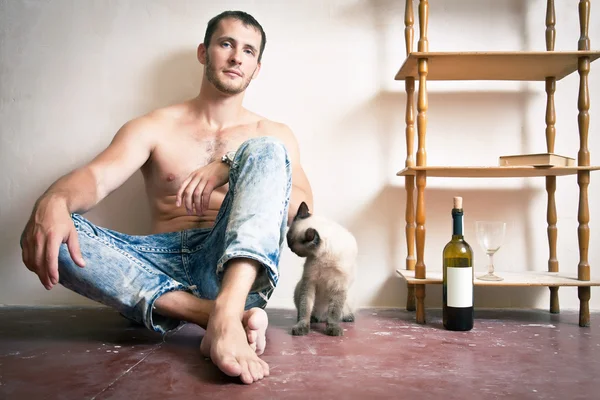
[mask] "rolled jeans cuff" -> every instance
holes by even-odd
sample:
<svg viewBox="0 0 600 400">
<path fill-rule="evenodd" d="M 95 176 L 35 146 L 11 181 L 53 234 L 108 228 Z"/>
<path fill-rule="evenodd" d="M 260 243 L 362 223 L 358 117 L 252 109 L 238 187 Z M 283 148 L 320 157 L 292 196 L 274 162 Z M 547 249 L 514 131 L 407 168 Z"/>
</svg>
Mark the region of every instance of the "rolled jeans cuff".
<svg viewBox="0 0 600 400">
<path fill-rule="evenodd" d="M 257 276 L 250 290 L 250 293 L 257 292 L 262 292 L 266 289 L 274 289 L 277 285 L 279 277 L 277 266 L 267 259 L 258 254 L 247 251 L 235 251 L 233 252 L 228 252 L 219 259 L 216 270 L 219 280 L 222 280 L 225 269 L 225 264 L 232 259 L 243 258 L 255 260 L 261 264 L 262 268 L 257 272 Z"/>
</svg>

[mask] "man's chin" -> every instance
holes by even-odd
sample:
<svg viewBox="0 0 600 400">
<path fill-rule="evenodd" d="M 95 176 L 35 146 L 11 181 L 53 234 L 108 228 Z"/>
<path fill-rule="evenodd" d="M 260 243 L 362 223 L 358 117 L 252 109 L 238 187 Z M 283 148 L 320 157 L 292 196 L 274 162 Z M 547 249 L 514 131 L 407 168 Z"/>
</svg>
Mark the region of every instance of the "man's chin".
<svg viewBox="0 0 600 400">
<path fill-rule="evenodd" d="M 234 87 L 230 87 L 223 85 L 219 87 L 217 87 L 218 90 L 224 94 L 231 95 L 236 95 L 242 93 L 245 89 L 246 88 Z"/>
</svg>

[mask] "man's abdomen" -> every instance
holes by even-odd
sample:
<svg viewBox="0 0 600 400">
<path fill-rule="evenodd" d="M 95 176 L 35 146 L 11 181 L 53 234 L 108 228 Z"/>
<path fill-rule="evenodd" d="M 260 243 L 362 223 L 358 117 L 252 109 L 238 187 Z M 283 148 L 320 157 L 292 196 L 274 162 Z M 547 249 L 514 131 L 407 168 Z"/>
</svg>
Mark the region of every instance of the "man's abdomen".
<svg viewBox="0 0 600 400">
<path fill-rule="evenodd" d="M 224 199 L 226 191 L 216 190 L 211 195 L 208 209 L 203 215 L 193 214 L 188 214 L 187 210 L 184 205 L 177 207 L 175 202 L 176 200 L 175 196 L 168 196 L 151 200 L 151 206 L 153 222 L 153 226 L 152 233 L 174 232 L 188 229 L 205 228 L 212 228 Z"/>
</svg>

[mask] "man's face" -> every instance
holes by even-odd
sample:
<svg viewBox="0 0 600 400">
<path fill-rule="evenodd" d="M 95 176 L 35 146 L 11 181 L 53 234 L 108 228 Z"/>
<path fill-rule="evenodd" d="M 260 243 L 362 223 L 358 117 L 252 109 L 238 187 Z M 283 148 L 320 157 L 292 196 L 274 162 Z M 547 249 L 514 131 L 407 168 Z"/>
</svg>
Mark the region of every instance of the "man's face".
<svg viewBox="0 0 600 400">
<path fill-rule="evenodd" d="M 205 56 L 205 73 L 208 80 L 221 92 L 233 95 L 243 92 L 248 86 L 251 80 L 257 76 L 260 68 L 258 57 L 260 49 L 261 39 L 261 33 L 252 27 L 247 27 L 240 21 L 230 17 L 220 21 L 218 28 L 213 35 Z"/>
</svg>

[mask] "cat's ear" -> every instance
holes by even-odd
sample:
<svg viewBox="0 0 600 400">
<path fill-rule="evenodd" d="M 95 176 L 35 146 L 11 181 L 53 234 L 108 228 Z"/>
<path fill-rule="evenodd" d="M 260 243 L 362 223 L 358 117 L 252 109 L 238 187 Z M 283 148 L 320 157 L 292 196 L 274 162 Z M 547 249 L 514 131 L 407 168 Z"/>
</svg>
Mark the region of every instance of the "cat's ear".
<svg viewBox="0 0 600 400">
<path fill-rule="evenodd" d="M 308 206 L 305 202 L 302 202 L 299 207 L 296 215 L 295 219 L 302 219 L 310 217 L 311 214 L 310 214 Z"/>
<path fill-rule="evenodd" d="M 320 243 L 321 239 L 319 234 L 316 230 L 312 228 L 308 228 L 305 232 L 305 242 L 307 246 L 312 247 L 317 247 Z"/>
</svg>

